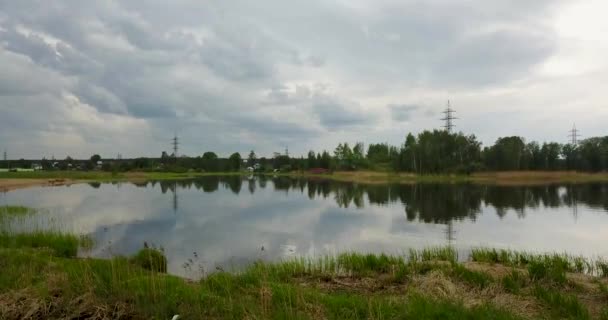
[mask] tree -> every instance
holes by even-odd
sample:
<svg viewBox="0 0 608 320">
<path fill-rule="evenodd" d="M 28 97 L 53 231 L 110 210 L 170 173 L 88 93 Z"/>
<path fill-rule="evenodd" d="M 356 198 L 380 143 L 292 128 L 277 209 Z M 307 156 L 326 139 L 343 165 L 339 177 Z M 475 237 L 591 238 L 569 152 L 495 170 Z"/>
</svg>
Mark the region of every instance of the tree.
<svg viewBox="0 0 608 320">
<path fill-rule="evenodd" d="M 96 155 L 91 156 L 90 161 L 95 164 L 97 164 L 100 160 L 101 162 L 101 156 L 97 154 L 94 154 Z"/>
<path fill-rule="evenodd" d="M 490 148 L 486 149 L 486 166 L 495 170 L 520 170 L 526 168 L 522 165 L 526 154 L 526 145 L 524 139 L 516 136 L 500 138 L 496 141 L 495 145 Z"/>
<path fill-rule="evenodd" d="M 318 167 L 319 165 L 319 164 L 316 157 L 315 152 L 311 150 L 311 151 L 308 152 L 307 162 L 307 166 L 309 169 Z"/>
<path fill-rule="evenodd" d="M 213 152 L 205 152 L 202 157 L 202 167 L 205 171 L 212 172 L 217 172 L 218 170 L 219 165 L 218 156 Z"/>
<path fill-rule="evenodd" d="M 229 169 L 232 171 L 239 171 L 241 167 L 242 161 L 242 159 L 240 153 L 236 152 L 230 156 L 228 160 L 229 164 Z"/>
<path fill-rule="evenodd" d="M 256 165 L 257 157 L 255 153 L 254 150 L 251 150 L 248 156 L 248 166 L 253 166 L 255 163 Z"/>
</svg>

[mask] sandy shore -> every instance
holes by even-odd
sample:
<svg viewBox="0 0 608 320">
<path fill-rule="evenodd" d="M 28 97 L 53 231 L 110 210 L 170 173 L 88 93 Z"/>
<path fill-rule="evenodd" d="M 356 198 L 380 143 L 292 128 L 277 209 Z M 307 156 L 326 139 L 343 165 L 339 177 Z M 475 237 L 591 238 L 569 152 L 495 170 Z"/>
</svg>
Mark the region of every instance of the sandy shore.
<svg viewBox="0 0 608 320">
<path fill-rule="evenodd" d="M 72 180 L 62 179 L 0 179 L 0 192 L 7 192 L 13 190 L 22 189 L 31 187 L 44 186 L 53 186 L 66 185 L 74 183 Z"/>
</svg>

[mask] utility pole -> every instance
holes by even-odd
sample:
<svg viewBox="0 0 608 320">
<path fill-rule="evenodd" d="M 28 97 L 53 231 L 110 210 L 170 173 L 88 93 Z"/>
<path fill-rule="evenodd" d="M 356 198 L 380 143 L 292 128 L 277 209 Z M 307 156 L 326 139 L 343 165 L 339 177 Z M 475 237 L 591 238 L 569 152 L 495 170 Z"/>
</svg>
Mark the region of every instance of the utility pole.
<svg viewBox="0 0 608 320">
<path fill-rule="evenodd" d="M 577 146 L 579 141 L 580 136 L 579 131 L 576 127 L 576 124 L 574 124 L 572 130 L 571 128 L 569 136 L 571 139 L 571 143 L 573 146 Z"/>
<path fill-rule="evenodd" d="M 176 134 L 172 140 L 172 144 L 174 153 L 174 157 L 176 160 L 178 156 L 179 140 L 179 139 L 177 135 Z"/>
<path fill-rule="evenodd" d="M 447 107 L 443 113 L 445 114 L 444 118 L 443 118 L 439 120 L 445 121 L 444 129 L 450 134 L 455 126 L 453 122 L 454 120 L 459 119 L 453 115 L 457 112 L 455 110 L 451 108 L 450 102 L 448 99 Z"/>
<path fill-rule="evenodd" d="M 9 169 L 8 161 L 8 157 L 6 149 L 4 149 L 3 156 L 3 164 L 7 167 L 5 168 Z"/>
</svg>

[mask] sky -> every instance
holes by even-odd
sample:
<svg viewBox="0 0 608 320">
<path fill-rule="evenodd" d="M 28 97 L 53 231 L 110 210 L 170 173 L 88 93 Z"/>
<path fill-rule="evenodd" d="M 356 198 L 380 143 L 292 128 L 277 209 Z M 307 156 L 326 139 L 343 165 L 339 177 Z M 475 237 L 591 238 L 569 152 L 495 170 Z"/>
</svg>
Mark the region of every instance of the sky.
<svg viewBox="0 0 608 320">
<path fill-rule="evenodd" d="M 224 157 L 236 151 L 244 155 L 253 149 L 261 157 L 289 149 L 291 155 L 303 155 L 309 150 L 333 150 L 340 141 L 401 144 L 408 133 L 442 128 L 441 116 L 448 100 L 457 112 L 456 130 L 475 135 L 487 146 L 502 136 L 520 135 L 528 140 L 568 142 L 568 132 L 575 122 L 583 137 L 607 135 L 608 103 L 608 20 L 604 17 L 608 4 L 605 0 L 462 0 L 373 0 L 262 0 L 86 1 L 74 0 L 52 1 L 0 0 L 0 151 L 6 150 L 10 158 L 87 158 L 94 154 L 110 157 L 160 156 L 163 150 L 169 151 L 172 137 L 177 134 L 181 141 L 180 154 L 195 156 L 211 150 Z"/>
</svg>

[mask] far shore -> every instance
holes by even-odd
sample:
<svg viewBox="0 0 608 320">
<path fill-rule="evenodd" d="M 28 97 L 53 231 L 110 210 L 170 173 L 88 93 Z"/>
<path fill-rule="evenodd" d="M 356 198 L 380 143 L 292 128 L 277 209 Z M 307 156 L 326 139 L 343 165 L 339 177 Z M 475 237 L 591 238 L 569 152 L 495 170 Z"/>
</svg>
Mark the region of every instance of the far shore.
<svg viewBox="0 0 608 320">
<path fill-rule="evenodd" d="M 369 184 L 400 183 L 404 184 L 421 183 L 469 183 L 503 185 L 534 185 L 564 183 L 608 182 L 608 173 L 592 173 L 569 171 L 516 171 L 494 172 L 481 172 L 468 175 L 418 175 L 410 173 L 400 173 L 381 171 L 338 171 L 328 174 L 315 174 L 299 171 L 285 173 L 255 173 L 273 176 L 300 177 Z M 205 176 L 252 175 L 248 172 L 188 172 L 184 173 L 168 172 L 133 172 L 117 173 L 94 171 L 89 172 L 71 171 L 39 171 L 37 172 L 13 172 L 0 174 L 0 192 L 39 186 L 48 186 L 69 185 L 77 183 L 122 181 L 131 182 L 141 182 L 157 180 L 176 180 L 191 179 Z"/>
</svg>

